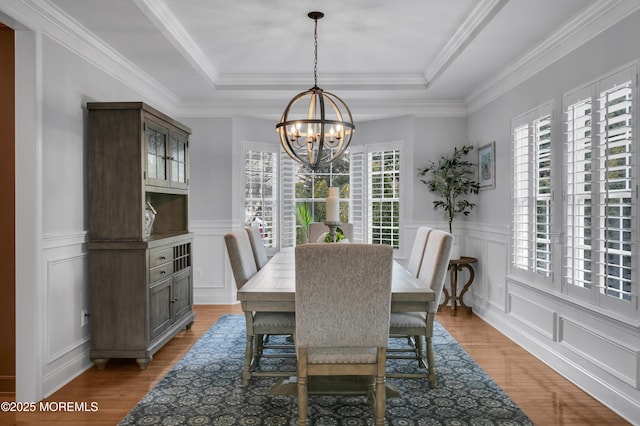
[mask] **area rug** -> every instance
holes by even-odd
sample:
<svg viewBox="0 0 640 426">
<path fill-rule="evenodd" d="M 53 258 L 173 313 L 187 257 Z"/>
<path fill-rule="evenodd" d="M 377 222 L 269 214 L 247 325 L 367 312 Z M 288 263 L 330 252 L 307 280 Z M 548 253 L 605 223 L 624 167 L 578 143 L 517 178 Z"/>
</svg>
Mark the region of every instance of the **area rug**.
<svg viewBox="0 0 640 426">
<path fill-rule="evenodd" d="M 241 381 L 245 343 L 245 321 L 242 315 L 225 315 L 218 320 L 174 367 L 136 406 L 119 425 L 295 425 L 297 420 L 296 396 L 270 395 L 269 389 L 282 379 L 274 377 L 252 378 L 248 387 L 241 387 Z M 388 425 L 399 426 L 456 425 L 533 425 L 531 421 L 483 370 L 473 360 L 446 330 L 436 321 L 434 328 L 434 343 L 438 385 L 437 389 L 430 389 L 427 380 L 405 379 L 388 379 L 388 383 L 399 391 L 399 396 L 387 399 L 386 419 Z M 310 395 L 309 400 L 309 421 L 311 425 L 352 426 L 373 424 L 372 411 L 365 396 L 342 396 Z M 266 358 L 261 361 L 261 369 L 295 372 L 295 358 Z M 388 371 L 413 371 L 417 365 L 416 361 L 388 360 Z M 405 343 L 400 339 L 390 339 L 390 346 L 399 346 Z"/>
</svg>

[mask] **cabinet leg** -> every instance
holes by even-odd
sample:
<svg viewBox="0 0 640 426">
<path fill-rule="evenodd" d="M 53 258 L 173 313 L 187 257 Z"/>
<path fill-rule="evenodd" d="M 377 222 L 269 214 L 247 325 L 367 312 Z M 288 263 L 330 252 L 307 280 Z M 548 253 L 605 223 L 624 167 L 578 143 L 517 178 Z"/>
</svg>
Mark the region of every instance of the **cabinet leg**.
<svg viewBox="0 0 640 426">
<path fill-rule="evenodd" d="M 143 358 L 136 358 L 136 362 L 137 362 L 141 370 L 146 370 L 149 363 L 152 361 L 153 357 L 151 356 Z"/>
<path fill-rule="evenodd" d="M 110 358 L 93 358 L 95 359 L 91 359 L 94 363 L 98 369 L 103 370 L 101 369 L 105 369 L 105 367 L 109 359 Z"/>
<path fill-rule="evenodd" d="M 194 321 L 192 321 L 186 325 L 186 330 L 190 330 L 191 329 L 193 324 L 194 324 Z"/>
</svg>

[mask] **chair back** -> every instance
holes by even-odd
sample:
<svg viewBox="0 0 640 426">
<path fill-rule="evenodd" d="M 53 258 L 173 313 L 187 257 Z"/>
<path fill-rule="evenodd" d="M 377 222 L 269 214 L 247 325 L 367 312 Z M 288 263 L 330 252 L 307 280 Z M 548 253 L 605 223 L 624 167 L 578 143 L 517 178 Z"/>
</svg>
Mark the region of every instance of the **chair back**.
<svg viewBox="0 0 640 426">
<path fill-rule="evenodd" d="M 257 272 L 257 268 L 248 234 L 244 229 L 225 234 L 224 238 L 231 265 L 237 289 L 239 289 Z"/>
<path fill-rule="evenodd" d="M 435 293 L 436 299 L 429 303 L 429 312 L 436 312 L 443 290 L 449 265 L 454 236 L 447 232 L 433 229 L 429 234 L 426 244 L 422 264 L 419 273 L 419 280 L 427 284 Z"/>
<path fill-rule="evenodd" d="M 355 244 L 312 244 L 296 245 L 295 253 L 296 294 L 295 298 L 296 320 L 296 347 L 350 347 L 365 348 L 386 347 L 388 342 L 391 292 L 391 278 L 393 251 L 389 245 Z"/>
<path fill-rule="evenodd" d="M 321 222 L 313 222 L 309 224 L 309 243 L 316 243 L 318 239 L 324 233 L 330 231 L 328 226 Z M 341 223 L 339 227 L 341 228 L 346 239 L 353 243 L 353 223 Z"/>
<path fill-rule="evenodd" d="M 424 226 L 418 228 L 411 252 L 407 263 L 406 268 L 410 273 L 416 277 L 419 277 L 420 269 L 423 261 L 427 240 L 432 228 Z"/>
<path fill-rule="evenodd" d="M 265 245 L 261 235 L 259 229 L 254 227 L 245 227 L 246 231 L 248 235 L 250 242 L 256 265 L 258 271 L 268 262 L 268 257 Z"/>
</svg>

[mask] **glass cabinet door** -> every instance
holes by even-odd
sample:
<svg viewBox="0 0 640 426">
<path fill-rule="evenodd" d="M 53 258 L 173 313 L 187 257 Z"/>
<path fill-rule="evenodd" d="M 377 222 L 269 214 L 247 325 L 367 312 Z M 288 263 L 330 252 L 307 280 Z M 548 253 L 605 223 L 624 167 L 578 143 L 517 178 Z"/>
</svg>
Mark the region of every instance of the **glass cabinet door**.
<svg viewBox="0 0 640 426">
<path fill-rule="evenodd" d="M 148 121 L 145 124 L 145 132 L 147 159 L 147 183 L 153 185 L 167 186 L 168 181 L 167 154 L 168 142 L 167 144 L 168 134 L 167 129 L 152 122 Z"/>
<path fill-rule="evenodd" d="M 175 128 L 166 127 L 148 118 L 145 122 L 145 135 L 147 166 L 147 180 L 146 184 L 153 187 L 171 188 L 179 190 L 188 189 L 188 135 Z"/>
<path fill-rule="evenodd" d="M 187 140 L 186 136 L 176 133 L 172 133 L 170 137 L 170 152 L 169 159 L 171 176 L 170 177 L 172 187 L 186 188 L 188 183 L 187 156 Z"/>
</svg>

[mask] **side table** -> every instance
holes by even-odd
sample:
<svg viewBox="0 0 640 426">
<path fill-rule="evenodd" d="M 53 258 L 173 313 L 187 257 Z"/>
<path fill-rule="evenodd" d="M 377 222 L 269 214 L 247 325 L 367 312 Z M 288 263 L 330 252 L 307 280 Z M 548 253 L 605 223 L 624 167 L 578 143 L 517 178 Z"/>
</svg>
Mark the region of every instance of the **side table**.
<svg viewBox="0 0 640 426">
<path fill-rule="evenodd" d="M 460 306 L 466 308 L 468 312 L 471 312 L 472 308 L 466 305 L 463 300 L 463 297 L 473 282 L 475 277 L 475 273 L 472 264 L 477 262 L 477 259 L 472 257 L 463 256 L 458 259 L 451 259 L 449 265 L 451 284 L 451 297 L 446 288 L 443 288 L 445 299 L 440 305 L 439 308 L 447 305 L 450 299 L 452 300 L 451 315 L 456 315 L 457 305 L 458 301 Z M 469 271 L 469 278 L 463 287 L 459 295 L 457 295 L 458 272 L 464 268 Z"/>
</svg>

